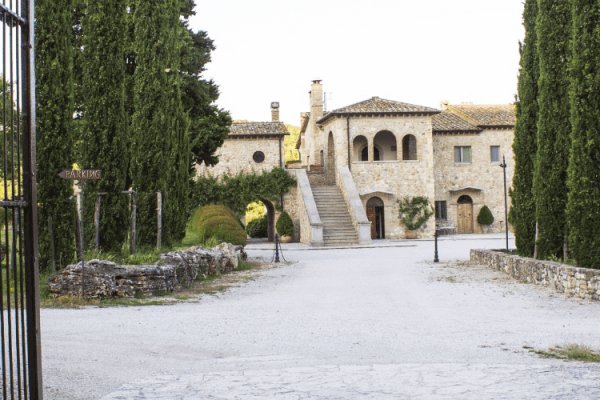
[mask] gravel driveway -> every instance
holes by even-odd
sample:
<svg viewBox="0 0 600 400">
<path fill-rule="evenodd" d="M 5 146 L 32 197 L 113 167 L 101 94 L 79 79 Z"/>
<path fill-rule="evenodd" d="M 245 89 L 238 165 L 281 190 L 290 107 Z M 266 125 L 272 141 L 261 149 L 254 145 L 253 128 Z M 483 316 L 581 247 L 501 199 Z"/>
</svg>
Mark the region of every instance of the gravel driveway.
<svg viewBox="0 0 600 400">
<path fill-rule="evenodd" d="M 329 399 L 600 399 L 600 365 L 542 359 L 528 351 L 528 347 L 541 349 L 574 342 L 600 348 L 600 304 L 567 299 L 535 286 L 514 283 L 498 272 L 448 261 L 466 259 L 470 248 L 501 248 L 505 242 L 497 236 L 445 237 L 440 243 L 440 264 L 432 264 L 433 245 L 432 241 L 383 242 L 384 246 L 375 248 L 311 250 L 299 245 L 288 245 L 284 256 L 293 263 L 261 271 L 254 280 L 215 296 L 205 296 L 198 302 L 164 306 L 69 310 L 42 310 L 42 334 L 45 399 Z M 250 256 L 270 259 L 272 252 L 254 244 L 247 249 Z"/>
</svg>

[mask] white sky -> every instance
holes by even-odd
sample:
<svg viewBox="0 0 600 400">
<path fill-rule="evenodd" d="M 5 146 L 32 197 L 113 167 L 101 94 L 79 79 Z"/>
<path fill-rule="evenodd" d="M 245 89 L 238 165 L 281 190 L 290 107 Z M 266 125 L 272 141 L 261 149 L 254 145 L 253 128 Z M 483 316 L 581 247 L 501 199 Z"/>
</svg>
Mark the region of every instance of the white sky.
<svg viewBox="0 0 600 400">
<path fill-rule="evenodd" d="M 521 0 L 197 0 L 197 14 L 192 21 L 192 28 L 206 30 L 217 48 L 204 76 L 214 79 L 222 91 L 217 105 L 232 112 L 232 118 L 259 121 L 270 121 L 270 101 L 280 101 L 281 120 L 298 126 L 300 112 L 308 111 L 308 93 L 312 79 L 322 79 L 327 97 L 327 109 L 331 110 L 376 96 L 393 100 L 439 108 L 440 101 L 484 103 L 508 103 L 514 101 L 519 61 L 518 42 L 523 37 Z"/>
</svg>

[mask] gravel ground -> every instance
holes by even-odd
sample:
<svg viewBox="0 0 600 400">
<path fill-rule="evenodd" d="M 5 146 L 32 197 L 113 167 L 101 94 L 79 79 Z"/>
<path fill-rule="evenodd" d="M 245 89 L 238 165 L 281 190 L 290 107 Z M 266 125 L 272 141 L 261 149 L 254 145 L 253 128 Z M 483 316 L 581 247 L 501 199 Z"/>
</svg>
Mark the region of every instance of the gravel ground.
<svg viewBox="0 0 600 400">
<path fill-rule="evenodd" d="M 45 399 L 87 399 L 422 399 L 600 399 L 600 365 L 538 358 L 529 351 L 573 342 L 600 348 L 600 303 L 579 302 L 531 285 L 515 283 L 499 272 L 451 260 L 467 260 L 469 248 L 499 248 L 505 245 L 500 235 L 444 237 L 440 242 L 440 264 L 432 264 L 433 245 L 432 241 L 382 242 L 379 247 L 351 249 L 309 249 L 301 245 L 284 245 L 285 257 L 291 263 L 258 272 L 256 279 L 215 296 L 205 296 L 197 302 L 163 306 L 68 310 L 42 310 L 42 334 Z M 266 245 L 254 244 L 248 247 L 249 256 L 270 259 L 273 253 Z"/>
</svg>

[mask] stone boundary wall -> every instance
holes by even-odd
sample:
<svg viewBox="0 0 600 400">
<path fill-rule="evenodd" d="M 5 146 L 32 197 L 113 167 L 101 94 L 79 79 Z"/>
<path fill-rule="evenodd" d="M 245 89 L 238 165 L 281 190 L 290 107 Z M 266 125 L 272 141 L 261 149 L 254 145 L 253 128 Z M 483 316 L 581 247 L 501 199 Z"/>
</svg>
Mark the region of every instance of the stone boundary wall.
<svg viewBox="0 0 600 400">
<path fill-rule="evenodd" d="M 575 267 L 550 261 L 532 259 L 504 253 L 500 251 L 474 249 L 470 250 L 470 261 L 480 264 L 502 271 L 522 282 L 545 286 L 571 297 L 590 300 L 600 300 L 600 270 Z"/>
<path fill-rule="evenodd" d="M 83 296 L 90 298 L 103 298 L 120 297 L 149 296 L 165 294 L 189 286 L 198 278 L 229 273 L 238 268 L 240 259 L 247 259 L 242 247 L 224 243 L 212 249 L 206 249 L 199 247 L 165 253 L 160 255 L 160 259 L 156 265 L 119 265 L 113 262 L 104 260 L 90 260 L 84 264 L 82 278 L 82 267 L 81 263 L 70 265 L 48 279 L 48 289 L 52 296 L 62 296 L 66 295 L 77 296 L 82 295 L 82 280 L 83 282 Z"/>
</svg>

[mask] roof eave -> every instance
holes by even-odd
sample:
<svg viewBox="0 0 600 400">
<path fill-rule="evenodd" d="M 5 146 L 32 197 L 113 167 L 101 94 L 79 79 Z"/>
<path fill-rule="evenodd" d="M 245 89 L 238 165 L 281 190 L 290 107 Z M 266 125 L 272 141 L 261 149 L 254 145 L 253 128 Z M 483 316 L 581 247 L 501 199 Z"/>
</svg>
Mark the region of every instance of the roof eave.
<svg viewBox="0 0 600 400">
<path fill-rule="evenodd" d="M 440 113 L 442 111 L 423 111 L 419 112 L 352 112 L 348 113 L 344 112 L 332 112 L 322 117 L 321 119 L 317 120 L 317 124 L 323 124 L 328 120 L 334 117 L 346 117 L 369 116 L 400 116 L 398 117 L 407 116 L 432 116 Z"/>
</svg>

